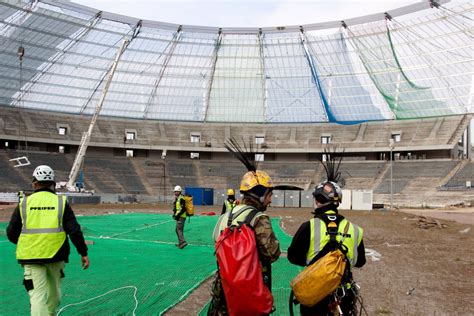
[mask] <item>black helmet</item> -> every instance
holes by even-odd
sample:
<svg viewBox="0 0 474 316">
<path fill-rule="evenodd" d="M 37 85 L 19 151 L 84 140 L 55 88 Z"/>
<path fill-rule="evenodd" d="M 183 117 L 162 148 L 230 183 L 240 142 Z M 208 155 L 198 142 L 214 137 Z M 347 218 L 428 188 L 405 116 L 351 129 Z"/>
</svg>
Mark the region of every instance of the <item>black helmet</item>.
<svg viewBox="0 0 474 316">
<path fill-rule="evenodd" d="M 318 184 L 312 194 L 317 201 L 323 204 L 330 203 L 334 203 L 337 207 L 342 201 L 342 190 L 340 186 L 335 182 L 330 181 L 326 181 Z"/>
</svg>

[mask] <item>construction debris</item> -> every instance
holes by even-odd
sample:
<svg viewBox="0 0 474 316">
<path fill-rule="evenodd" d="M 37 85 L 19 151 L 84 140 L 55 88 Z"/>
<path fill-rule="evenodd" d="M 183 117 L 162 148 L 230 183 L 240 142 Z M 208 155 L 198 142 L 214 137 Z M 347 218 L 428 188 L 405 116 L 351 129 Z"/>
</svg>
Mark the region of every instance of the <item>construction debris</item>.
<svg viewBox="0 0 474 316">
<path fill-rule="evenodd" d="M 442 224 L 441 222 L 437 220 L 432 218 L 428 218 L 424 216 L 418 216 L 414 219 L 417 220 L 416 226 L 417 224 L 418 228 L 427 229 L 435 227 L 442 228 L 444 228 L 449 227 L 445 224 Z"/>
</svg>

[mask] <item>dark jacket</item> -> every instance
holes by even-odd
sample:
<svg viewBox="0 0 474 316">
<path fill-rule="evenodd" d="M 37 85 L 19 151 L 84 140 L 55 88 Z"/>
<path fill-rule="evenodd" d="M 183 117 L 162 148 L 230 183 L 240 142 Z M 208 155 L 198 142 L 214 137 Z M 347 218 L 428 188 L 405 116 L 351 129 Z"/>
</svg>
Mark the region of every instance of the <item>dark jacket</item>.
<svg viewBox="0 0 474 316">
<path fill-rule="evenodd" d="M 21 264 L 44 263 L 48 263 L 62 261 L 68 262 L 68 259 L 70 251 L 70 246 L 68 240 L 68 236 L 81 256 L 87 256 L 88 250 L 80 225 L 77 221 L 73 211 L 69 204 L 66 201 L 63 219 L 63 227 L 67 236 L 62 246 L 53 258 L 45 259 L 39 259 L 17 260 Z M 22 228 L 22 221 L 18 204 L 11 217 L 10 222 L 6 230 L 8 239 L 14 244 L 17 244 Z M 47 189 L 40 189 L 34 192 L 46 191 L 54 193 L 54 191 Z"/>
<path fill-rule="evenodd" d="M 295 234 L 293 238 L 287 254 L 288 258 L 290 262 L 296 265 L 302 266 L 306 266 L 306 256 L 310 246 L 311 235 L 310 222 L 308 221 L 303 223 Z M 363 239 L 357 249 L 359 255 L 356 262 L 355 267 L 361 267 L 365 264 L 366 260 L 365 255 L 365 249 Z M 315 218 L 319 218 L 325 221 L 325 213 L 330 210 L 334 210 L 333 206 L 315 210 Z M 328 243 L 323 249 L 313 260 L 313 262 L 317 261 L 331 250 Z M 337 217 L 336 221 L 338 225 L 341 220 L 345 217 L 337 213 Z"/>
</svg>

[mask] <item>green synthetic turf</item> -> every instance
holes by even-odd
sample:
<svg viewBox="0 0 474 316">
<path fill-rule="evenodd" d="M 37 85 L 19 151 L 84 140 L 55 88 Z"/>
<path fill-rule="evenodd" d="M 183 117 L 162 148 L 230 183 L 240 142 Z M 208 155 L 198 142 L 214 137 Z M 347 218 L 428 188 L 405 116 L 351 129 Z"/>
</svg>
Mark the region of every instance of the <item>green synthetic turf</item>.
<svg viewBox="0 0 474 316">
<path fill-rule="evenodd" d="M 78 216 L 78 220 L 81 225 L 87 241 L 94 243 L 88 247 L 91 265 L 87 271 L 80 268 L 80 258 L 71 242 L 70 262 L 66 267 L 62 299 L 58 315 L 160 315 L 186 298 L 192 291 L 213 274 L 216 268 L 212 232 L 218 216 L 194 216 L 185 226 L 185 235 L 189 246 L 181 250 L 175 247 L 177 239 L 175 232 L 175 222 L 170 215 L 130 213 L 99 216 Z M 0 250 L 2 254 L 0 258 L 1 275 L 0 298 L 0 315 L 26 315 L 29 310 L 29 301 L 22 283 L 22 269 L 15 259 L 15 245 L 9 243 L 5 235 L 6 223 L 0 223 Z M 299 268 L 289 264 L 285 257 L 281 257 L 273 266 L 273 290 L 279 315 L 286 315 L 290 280 L 298 273 Z M 282 245 L 282 252 L 286 250 L 292 238 L 284 233 L 279 224 L 279 219 L 272 219 L 273 228 Z"/>
</svg>

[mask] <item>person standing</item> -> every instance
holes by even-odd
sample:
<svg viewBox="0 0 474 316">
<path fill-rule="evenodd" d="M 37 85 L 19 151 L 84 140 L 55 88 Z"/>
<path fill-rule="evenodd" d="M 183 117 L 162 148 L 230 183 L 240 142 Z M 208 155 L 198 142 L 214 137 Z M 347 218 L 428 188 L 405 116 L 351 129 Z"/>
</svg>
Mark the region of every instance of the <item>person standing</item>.
<svg viewBox="0 0 474 316">
<path fill-rule="evenodd" d="M 338 183 L 340 179 L 339 164 L 336 168 L 332 158 L 326 165 L 322 162 L 327 174 L 327 180 L 318 184 L 313 192 L 314 202 L 316 207 L 313 218 L 303 223 L 296 232 L 288 249 L 288 260 L 293 264 L 301 266 L 309 266 L 340 245 L 344 251 L 347 262 L 346 269 L 339 286 L 336 290 L 338 298 L 337 302 L 333 292 L 312 307 L 300 305 L 301 315 L 334 315 L 334 312 L 340 312 L 344 315 L 356 315 L 355 311 L 357 295 L 357 288 L 352 277 L 352 267 L 362 267 L 366 262 L 362 228 L 350 222 L 338 212 L 338 207 L 342 201 L 342 191 Z M 333 228 L 329 223 L 336 224 L 338 228 Z M 333 241 L 330 235 L 335 236 Z"/>
<path fill-rule="evenodd" d="M 187 215 L 186 208 L 185 200 L 183 195 L 181 186 L 176 185 L 174 189 L 175 200 L 173 204 L 173 219 L 176 220 L 176 232 L 178 239 L 178 244 L 175 245 L 180 249 L 182 249 L 188 245 L 185 239 L 184 234 L 184 228 Z"/>
<path fill-rule="evenodd" d="M 70 252 L 69 237 L 80 255 L 83 269 L 87 269 L 89 265 L 88 250 L 81 228 L 65 196 L 59 196 L 54 192 L 55 178 L 53 169 L 45 165 L 40 165 L 34 170 L 32 186 L 35 192 L 31 195 L 22 197 L 12 215 L 6 231 L 9 240 L 16 245 L 16 258 L 24 269 L 24 277 L 23 284 L 29 296 L 31 315 L 55 315 L 61 296 L 61 281 L 65 276 L 64 271 Z"/>
<path fill-rule="evenodd" d="M 280 247 L 280 243 L 276 237 L 271 225 L 271 221 L 268 215 L 264 213 L 271 203 L 274 186 L 270 177 L 265 171 L 257 170 L 255 161 L 251 161 L 249 157 L 254 157 L 250 148 L 250 153 L 245 153 L 235 141 L 231 139 L 230 144 L 226 144 L 226 148 L 244 164 L 249 171 L 244 174 L 241 180 L 240 187 L 240 191 L 243 195 L 242 203 L 220 216 L 213 232 L 213 241 L 217 241 L 222 231 L 227 227 L 229 218 L 232 214 L 232 224 L 236 225 L 240 222 L 246 221 L 249 215 L 253 211 L 257 211 L 249 223 L 255 234 L 256 247 L 262 269 L 262 276 L 265 286 L 271 291 L 272 287 L 271 270 L 271 264 L 279 258 L 281 252 Z M 208 310 L 208 315 L 228 315 L 226 300 L 219 273 L 218 271 L 213 282 L 211 293 L 211 303 Z"/>
<path fill-rule="evenodd" d="M 235 206 L 239 204 L 239 201 L 235 199 L 235 193 L 233 189 L 228 189 L 227 192 L 227 199 L 224 201 L 221 213 L 221 215 L 227 212 L 232 210 Z"/>
</svg>

